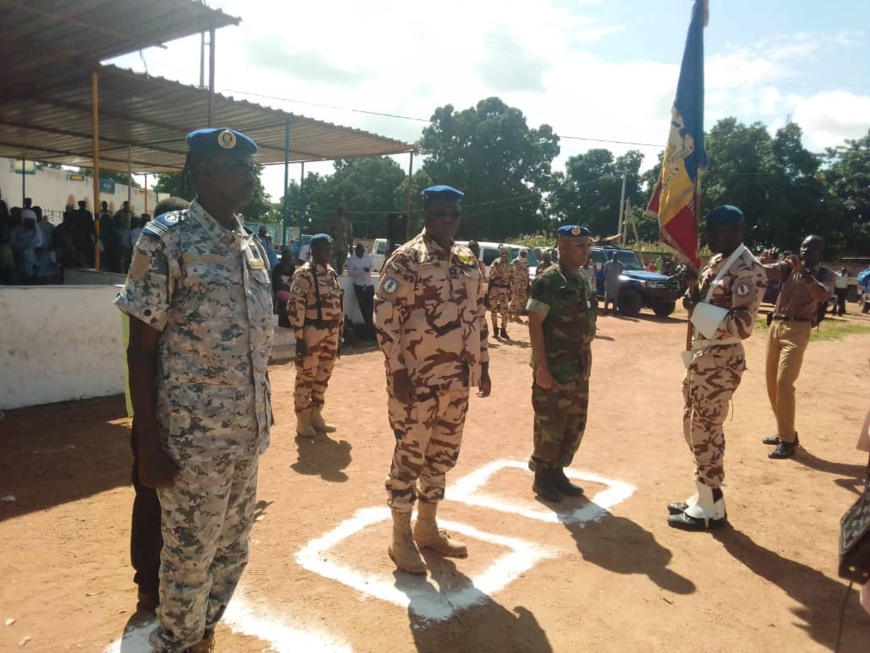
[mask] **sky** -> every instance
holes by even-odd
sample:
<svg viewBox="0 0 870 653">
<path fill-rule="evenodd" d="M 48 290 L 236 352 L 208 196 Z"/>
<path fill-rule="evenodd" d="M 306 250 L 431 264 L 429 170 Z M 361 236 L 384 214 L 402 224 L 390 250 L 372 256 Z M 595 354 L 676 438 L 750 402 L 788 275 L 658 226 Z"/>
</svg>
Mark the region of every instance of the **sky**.
<svg viewBox="0 0 870 653">
<path fill-rule="evenodd" d="M 440 0 L 436 3 L 392 0 L 319 0 L 313 3 L 283 0 L 207 0 L 207 5 L 243 19 L 241 24 L 216 31 L 216 90 L 222 94 L 410 142 L 416 141 L 436 108 L 450 103 L 459 111 L 493 95 L 522 110 L 532 128 L 547 123 L 563 138 L 554 170 L 562 170 L 568 157 L 602 146 L 619 155 L 633 148 L 645 153 L 644 168 L 653 166 L 665 140 L 693 0 Z M 870 3 L 865 0 L 710 0 L 710 22 L 705 32 L 706 128 L 729 115 L 747 123 L 762 121 L 772 132 L 792 120 L 804 129 L 804 145 L 816 153 L 866 134 L 870 125 L 870 83 L 865 62 L 870 61 Z M 200 81 L 200 37 L 195 36 L 113 60 L 116 65 L 194 85 Z M 262 179 L 266 190 L 276 200 L 282 195 L 283 166 L 268 167 Z M 330 173 L 331 163 L 306 164 L 306 171 Z M 348 109 L 404 116 L 411 119 L 372 115 Z M 297 163 L 289 174 L 298 180 L 301 170 Z M 407 168 L 407 155 L 396 159 Z"/>
</svg>

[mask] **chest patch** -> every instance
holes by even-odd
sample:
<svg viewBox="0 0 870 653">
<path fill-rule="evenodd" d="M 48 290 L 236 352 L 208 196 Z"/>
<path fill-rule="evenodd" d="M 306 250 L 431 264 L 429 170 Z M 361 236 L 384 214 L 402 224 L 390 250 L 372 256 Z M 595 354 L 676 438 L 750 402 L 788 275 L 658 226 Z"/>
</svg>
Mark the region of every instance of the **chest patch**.
<svg viewBox="0 0 870 653">
<path fill-rule="evenodd" d="M 450 274 L 451 278 L 456 279 L 458 278 L 459 274 L 458 269 L 455 267 L 451 267 L 450 270 Z"/>
<path fill-rule="evenodd" d="M 736 289 L 736 293 L 738 297 L 745 297 L 749 295 L 750 290 L 748 285 L 744 283 L 740 283 Z"/>
<path fill-rule="evenodd" d="M 382 288 L 385 293 L 391 293 L 395 292 L 398 287 L 398 282 L 395 278 L 392 277 L 385 279 Z"/>
</svg>

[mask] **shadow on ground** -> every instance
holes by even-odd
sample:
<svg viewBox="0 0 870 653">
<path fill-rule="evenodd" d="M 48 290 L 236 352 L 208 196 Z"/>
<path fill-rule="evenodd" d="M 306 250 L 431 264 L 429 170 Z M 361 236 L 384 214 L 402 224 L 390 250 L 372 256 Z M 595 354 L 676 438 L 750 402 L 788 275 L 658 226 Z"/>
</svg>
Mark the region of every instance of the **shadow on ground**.
<svg viewBox="0 0 870 653">
<path fill-rule="evenodd" d="M 8 411 L 0 424 L 0 498 L 14 496 L 14 501 L 0 501 L 0 521 L 74 501 L 118 487 L 130 484 L 132 457 L 130 446 L 130 420 L 126 418 L 126 410 L 123 396 L 37 406 Z"/>
<path fill-rule="evenodd" d="M 345 440 L 334 440 L 320 432 L 315 438 L 296 437 L 297 453 L 297 461 L 290 467 L 299 474 L 320 476 L 323 480 L 333 482 L 342 482 L 347 481 L 348 477 L 343 470 L 347 468 L 352 460 L 351 451 L 352 445 Z"/>
</svg>

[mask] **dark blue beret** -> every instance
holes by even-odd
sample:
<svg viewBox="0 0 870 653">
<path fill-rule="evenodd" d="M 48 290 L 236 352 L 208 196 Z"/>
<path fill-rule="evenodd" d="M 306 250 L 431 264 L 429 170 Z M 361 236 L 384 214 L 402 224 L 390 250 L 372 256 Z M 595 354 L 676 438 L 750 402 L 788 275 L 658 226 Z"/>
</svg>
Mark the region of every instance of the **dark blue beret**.
<svg viewBox="0 0 870 653">
<path fill-rule="evenodd" d="M 258 147 L 255 142 L 244 134 L 228 128 L 222 127 L 218 128 L 210 128 L 193 131 L 186 136 L 186 140 L 190 153 L 204 153 L 208 152 L 223 153 L 233 153 L 253 155 L 257 153 Z"/>
<path fill-rule="evenodd" d="M 332 237 L 325 233 L 320 233 L 313 236 L 310 241 L 310 247 L 314 247 L 318 245 L 332 244 L 334 242 Z"/>
<path fill-rule="evenodd" d="M 557 229 L 557 236 L 578 237 L 582 236 L 591 237 L 591 231 L 585 227 L 577 225 L 565 225 Z"/>
<path fill-rule="evenodd" d="M 438 200 L 450 200 L 459 201 L 464 197 L 464 193 L 447 185 L 436 185 L 423 190 L 421 194 L 424 206 L 428 206 L 429 203 Z"/>
<path fill-rule="evenodd" d="M 710 226 L 739 226 L 743 224 L 744 220 L 744 215 L 741 210 L 734 206 L 730 205 L 722 205 L 712 209 L 706 216 L 706 223 Z"/>
</svg>

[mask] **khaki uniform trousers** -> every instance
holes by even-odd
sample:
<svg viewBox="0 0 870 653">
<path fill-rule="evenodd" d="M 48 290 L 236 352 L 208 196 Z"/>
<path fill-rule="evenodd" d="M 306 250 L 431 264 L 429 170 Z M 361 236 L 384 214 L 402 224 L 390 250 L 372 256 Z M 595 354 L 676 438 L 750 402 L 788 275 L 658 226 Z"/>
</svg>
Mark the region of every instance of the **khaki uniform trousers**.
<svg viewBox="0 0 870 653">
<path fill-rule="evenodd" d="M 777 434 L 784 442 L 793 442 L 796 436 L 795 425 L 796 402 L 794 385 L 799 375 L 805 351 L 809 341 L 812 328 L 810 322 L 783 322 L 773 321 L 768 336 L 766 364 L 766 379 L 769 399 L 777 422 Z"/>
</svg>

